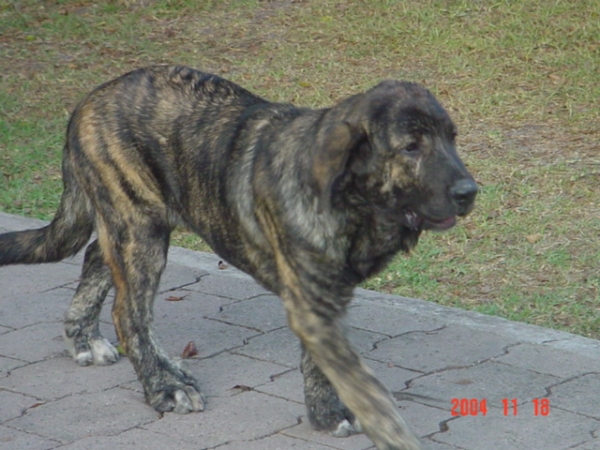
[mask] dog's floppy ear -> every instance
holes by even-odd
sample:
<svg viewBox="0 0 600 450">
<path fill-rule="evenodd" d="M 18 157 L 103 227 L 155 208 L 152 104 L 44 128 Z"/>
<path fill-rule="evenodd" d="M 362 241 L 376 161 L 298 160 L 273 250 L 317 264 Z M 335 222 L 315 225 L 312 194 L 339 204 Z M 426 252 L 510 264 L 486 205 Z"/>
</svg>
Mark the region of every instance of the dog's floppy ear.
<svg viewBox="0 0 600 450">
<path fill-rule="evenodd" d="M 361 126 L 353 121 L 346 120 L 342 120 L 326 126 L 318 135 L 317 152 L 312 162 L 312 170 L 314 179 L 316 182 L 318 197 L 318 213 L 326 211 L 330 208 L 332 186 L 335 181 L 344 171 L 347 165 L 348 159 L 353 148 L 364 138 L 365 134 Z"/>
</svg>

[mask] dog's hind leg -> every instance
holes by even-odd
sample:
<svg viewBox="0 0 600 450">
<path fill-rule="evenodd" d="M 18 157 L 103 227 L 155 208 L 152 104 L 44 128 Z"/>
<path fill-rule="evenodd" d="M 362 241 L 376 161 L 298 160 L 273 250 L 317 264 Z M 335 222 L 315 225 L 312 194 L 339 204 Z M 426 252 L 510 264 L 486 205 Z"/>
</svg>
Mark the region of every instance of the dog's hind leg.
<svg viewBox="0 0 600 450">
<path fill-rule="evenodd" d="M 193 376 L 170 360 L 156 340 L 152 329 L 153 315 L 153 302 L 162 272 L 166 264 L 170 227 L 157 215 L 150 217 L 143 215 L 137 210 L 128 211 L 131 215 L 120 209 L 120 214 L 99 221 L 98 231 L 100 243 L 107 263 L 110 268 L 116 291 L 116 296 L 112 313 L 113 319 L 120 343 L 134 367 L 144 390 L 147 402 L 158 411 L 184 413 L 203 410 L 204 402 L 197 383 Z"/>
<path fill-rule="evenodd" d="M 99 325 L 99 317 L 102 305 L 109 290 L 112 286 L 112 282 L 110 272 L 103 259 L 97 239 L 88 246 L 86 250 L 81 279 L 70 307 L 65 316 L 64 327 L 64 333 L 65 341 L 73 358 L 78 364 L 85 366 L 90 364 L 103 365 L 115 363 L 119 356 L 114 346 L 100 334 Z"/>
</svg>

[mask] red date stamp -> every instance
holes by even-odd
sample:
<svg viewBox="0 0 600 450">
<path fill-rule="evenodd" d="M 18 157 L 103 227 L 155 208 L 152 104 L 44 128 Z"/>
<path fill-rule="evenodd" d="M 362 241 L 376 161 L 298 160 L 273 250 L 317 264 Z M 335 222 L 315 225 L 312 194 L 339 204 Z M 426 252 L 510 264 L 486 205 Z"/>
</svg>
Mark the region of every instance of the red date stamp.
<svg viewBox="0 0 600 450">
<path fill-rule="evenodd" d="M 452 405 L 451 410 L 451 416 L 465 416 L 470 415 L 474 416 L 481 415 L 486 416 L 488 411 L 486 399 L 478 399 L 474 398 L 470 399 L 464 398 L 459 399 L 457 398 L 452 398 L 451 401 Z"/>
<path fill-rule="evenodd" d="M 467 398 L 451 398 L 451 416 L 486 416 L 488 412 L 488 403 L 487 399 Z M 550 413 L 550 400 L 547 398 L 534 398 L 531 402 L 533 407 L 532 414 L 535 416 L 548 416 Z M 508 399 L 506 398 L 501 400 L 503 416 L 518 416 L 520 409 L 523 405 L 519 405 L 518 399 Z"/>
</svg>

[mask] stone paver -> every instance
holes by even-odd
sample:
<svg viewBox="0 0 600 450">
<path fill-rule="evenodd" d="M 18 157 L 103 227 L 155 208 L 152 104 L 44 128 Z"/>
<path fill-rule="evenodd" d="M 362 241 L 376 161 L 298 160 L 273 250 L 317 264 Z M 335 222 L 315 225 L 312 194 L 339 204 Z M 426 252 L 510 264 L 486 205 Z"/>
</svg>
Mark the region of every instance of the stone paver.
<svg viewBox="0 0 600 450">
<path fill-rule="evenodd" d="M 435 406 L 450 407 L 452 398 L 462 399 L 467 398 L 485 399 L 489 408 L 501 408 L 503 399 L 516 399 L 520 403 L 536 398 L 541 398 L 547 395 L 547 388 L 557 383 L 560 379 L 544 374 L 538 374 L 522 369 L 490 361 L 468 368 L 451 368 L 423 376 L 412 380 L 408 389 L 402 392 L 408 396 L 422 397 L 421 402 Z"/>
<path fill-rule="evenodd" d="M 404 334 L 396 338 L 384 341 L 378 344 L 376 349 L 368 353 L 371 358 L 384 362 L 388 362 L 401 367 L 426 373 L 438 371 L 448 367 L 466 367 L 494 357 L 504 355 L 506 347 L 515 342 L 510 337 L 492 334 L 483 334 L 474 339 L 471 330 L 458 326 L 450 326 L 434 331 L 415 331 Z"/>
<path fill-rule="evenodd" d="M 199 355 L 181 362 L 198 378 L 208 402 L 205 412 L 182 416 L 157 413 L 147 406 L 130 362 L 125 358 L 110 367 L 78 367 L 65 353 L 62 341 L 62 318 L 74 292 L 80 270 L 81 256 L 50 265 L 0 267 L 0 450 L 218 449 L 227 450 L 374 450 L 372 444 L 363 434 L 341 439 L 310 429 L 303 404 L 302 376 L 298 369 L 300 351 L 298 342 L 285 325 L 285 314 L 279 300 L 234 268 L 219 269 L 217 256 L 173 247 L 155 304 L 155 330 L 166 351 L 177 359 L 190 340 L 198 347 Z M 347 319 L 349 337 L 395 397 L 402 415 L 429 450 L 600 450 L 600 342 L 560 332 L 439 306 L 428 302 L 358 290 Z M 0 232 L 37 227 L 41 222 L 0 213 Z M 110 317 L 111 293 L 102 312 L 102 329 L 108 340 L 116 340 Z"/>
<path fill-rule="evenodd" d="M 552 406 L 572 412 L 586 415 L 600 421 L 600 409 L 597 402 L 590 401 L 590 392 L 600 392 L 600 373 L 591 373 L 581 376 L 575 377 L 571 380 L 565 382 L 551 388 Z"/>
<path fill-rule="evenodd" d="M 38 436 L 36 434 L 23 432 L 9 427 L 0 425 L 0 445 L 3 450 L 48 450 L 56 448 L 61 445 L 59 442 Z"/>
<path fill-rule="evenodd" d="M 551 411 L 552 417 L 535 416 L 523 406 L 516 416 L 504 416 L 499 414 L 483 417 L 462 417 L 449 423 L 449 430 L 444 433 L 435 434 L 435 438 L 442 442 L 462 448 L 492 448 L 496 450 L 531 449 L 556 450 L 569 449 L 587 437 L 589 439 L 593 433 L 599 429 L 599 424 L 595 420 L 562 411 Z M 597 442 L 593 444 L 588 442 L 588 445 L 595 445 L 599 448 Z"/>
</svg>

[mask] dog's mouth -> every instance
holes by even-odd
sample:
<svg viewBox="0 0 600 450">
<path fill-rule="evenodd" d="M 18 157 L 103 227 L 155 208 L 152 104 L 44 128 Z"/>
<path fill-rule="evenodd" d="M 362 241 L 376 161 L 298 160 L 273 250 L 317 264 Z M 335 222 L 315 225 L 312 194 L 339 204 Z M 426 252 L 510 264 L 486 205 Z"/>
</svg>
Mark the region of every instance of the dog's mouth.
<svg viewBox="0 0 600 450">
<path fill-rule="evenodd" d="M 403 213 L 408 227 L 414 230 L 425 230 L 444 231 L 453 227 L 457 221 L 455 215 L 441 220 L 435 220 L 423 216 L 410 209 L 403 210 Z"/>
</svg>

